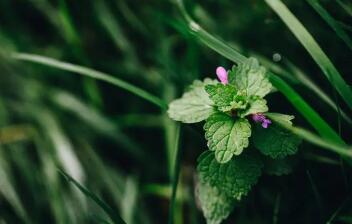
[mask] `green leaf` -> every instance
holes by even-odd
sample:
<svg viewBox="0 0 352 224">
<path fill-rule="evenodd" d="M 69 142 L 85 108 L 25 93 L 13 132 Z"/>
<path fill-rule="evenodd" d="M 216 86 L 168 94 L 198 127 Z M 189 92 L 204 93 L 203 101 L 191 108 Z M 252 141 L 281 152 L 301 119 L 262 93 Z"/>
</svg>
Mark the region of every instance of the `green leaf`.
<svg viewBox="0 0 352 224">
<path fill-rule="evenodd" d="M 218 189 L 217 187 L 211 186 L 207 183 L 198 183 L 197 188 L 197 197 L 199 201 L 205 218 L 206 218 L 207 224 L 219 224 L 229 216 L 232 211 L 234 207 L 235 201 L 232 197 L 230 197 L 223 191 Z"/>
<path fill-rule="evenodd" d="M 219 83 L 215 85 L 207 85 L 205 86 L 205 90 L 209 95 L 210 98 L 218 108 L 218 110 L 222 111 L 224 112 L 229 111 L 232 109 L 233 105 L 237 92 L 236 88 L 232 85 L 224 85 Z"/>
<path fill-rule="evenodd" d="M 249 105 L 248 109 L 247 109 L 243 111 L 238 111 L 238 114 L 240 117 L 244 117 L 250 114 L 261 113 L 267 112 L 268 111 L 267 102 L 266 100 L 259 97 L 252 97 L 249 101 Z"/>
<path fill-rule="evenodd" d="M 235 85 L 238 90 L 244 91 L 247 96 L 258 96 L 263 97 L 268 94 L 272 90 L 272 86 L 266 75 L 266 69 L 262 66 L 260 66 L 258 61 L 254 58 L 249 58 L 243 63 L 239 63 L 238 66 L 234 66 L 229 73 L 229 82 Z"/>
<path fill-rule="evenodd" d="M 292 125 L 292 121 L 295 117 L 293 115 L 289 115 L 278 113 L 265 113 L 265 115 L 276 122 L 280 123 L 284 125 Z"/>
<path fill-rule="evenodd" d="M 198 165 L 197 169 L 199 174 L 200 181 L 204 184 L 209 183 L 213 187 L 217 187 L 221 191 L 226 192 L 230 196 L 238 200 L 243 196 L 247 195 L 252 186 L 256 183 L 260 175 L 263 164 L 259 156 L 258 156 L 252 152 L 251 153 L 247 152 L 242 154 L 241 156 L 235 157 L 227 163 L 223 164 L 218 162 L 215 158 L 214 152 L 210 151 L 205 151 L 198 159 Z"/>
<path fill-rule="evenodd" d="M 218 81 L 209 79 L 205 79 L 204 82 L 197 80 L 192 84 L 188 92 L 184 93 L 182 97 L 173 101 L 169 105 L 168 114 L 170 118 L 174 120 L 179 121 L 186 123 L 194 123 L 199 122 L 208 118 L 214 111 L 213 103 L 210 99 L 207 93 L 204 89 L 205 85 L 218 83 L 216 82 Z"/>
<path fill-rule="evenodd" d="M 295 135 L 291 132 L 283 128 L 275 123 L 275 119 L 276 119 L 287 125 L 292 125 L 291 121 L 294 117 L 288 115 L 272 113 L 266 113 L 267 116 L 272 119 L 273 123 L 267 128 L 263 128 L 258 124 L 254 126 L 253 131 L 253 137 L 252 139 L 255 146 L 260 151 L 265 155 L 269 156 L 274 159 L 281 159 L 289 155 L 293 155 L 297 152 L 299 144 L 301 143 L 301 138 Z"/>
<path fill-rule="evenodd" d="M 223 113 L 214 113 L 207 119 L 204 128 L 205 132 L 205 136 L 208 141 L 208 145 L 211 151 L 215 151 L 215 156 L 218 162 L 223 163 L 227 162 L 235 155 L 241 154 L 244 148 L 248 147 L 249 142 L 248 139 L 251 134 L 251 128 L 249 123 L 247 119 L 242 118 L 238 119 L 233 118 Z"/>
</svg>

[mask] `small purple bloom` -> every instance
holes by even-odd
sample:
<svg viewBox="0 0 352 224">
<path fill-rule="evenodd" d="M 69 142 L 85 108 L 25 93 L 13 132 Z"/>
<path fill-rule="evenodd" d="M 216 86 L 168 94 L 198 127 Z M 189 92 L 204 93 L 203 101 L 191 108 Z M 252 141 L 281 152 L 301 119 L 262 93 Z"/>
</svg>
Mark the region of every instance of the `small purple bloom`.
<svg viewBox="0 0 352 224">
<path fill-rule="evenodd" d="M 268 128 L 269 124 L 273 123 L 270 121 L 272 120 L 266 119 L 264 119 L 262 123 L 262 127 L 264 128 Z"/>
<path fill-rule="evenodd" d="M 218 68 L 217 66 L 216 73 L 216 74 L 218 78 L 221 82 L 221 83 L 225 85 L 228 84 L 228 74 L 224 67 L 219 66 Z"/>
<path fill-rule="evenodd" d="M 257 123 L 262 123 L 262 127 L 264 128 L 268 128 L 268 126 L 272 123 L 271 120 L 266 118 L 265 115 L 264 115 L 261 113 L 256 113 L 258 114 L 253 114 L 252 117 L 253 121 L 255 121 Z"/>
<path fill-rule="evenodd" d="M 265 116 L 263 114 L 259 113 L 255 114 L 254 115 L 253 113 L 252 118 L 255 122 L 259 122 L 258 123 L 263 121 L 265 118 Z"/>
</svg>

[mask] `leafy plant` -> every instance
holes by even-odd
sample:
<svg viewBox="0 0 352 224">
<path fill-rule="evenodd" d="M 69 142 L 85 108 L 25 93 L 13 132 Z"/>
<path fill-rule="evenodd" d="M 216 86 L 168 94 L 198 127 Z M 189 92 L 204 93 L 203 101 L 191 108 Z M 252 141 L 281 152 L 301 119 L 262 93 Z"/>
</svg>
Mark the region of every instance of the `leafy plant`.
<svg viewBox="0 0 352 224">
<path fill-rule="evenodd" d="M 204 130 L 209 149 L 198 158 L 198 169 L 199 180 L 198 193 L 203 211 L 208 223 L 219 223 L 229 215 L 235 203 L 248 193 L 261 175 L 264 164 L 264 155 L 273 159 L 282 159 L 297 152 L 301 139 L 283 127 L 292 125 L 293 116 L 276 113 L 269 113 L 267 102 L 264 97 L 272 91 L 272 85 L 267 76 L 266 69 L 254 58 L 250 58 L 227 71 L 220 66 L 216 71 L 219 81 L 206 79 L 202 82 L 196 79 L 189 89 L 181 98 L 170 103 L 168 111 L 170 118 L 186 123 L 196 123 L 205 120 Z M 276 166 L 280 166 L 280 164 L 271 159 Z M 266 160 L 266 164 L 270 165 L 270 160 Z"/>
</svg>

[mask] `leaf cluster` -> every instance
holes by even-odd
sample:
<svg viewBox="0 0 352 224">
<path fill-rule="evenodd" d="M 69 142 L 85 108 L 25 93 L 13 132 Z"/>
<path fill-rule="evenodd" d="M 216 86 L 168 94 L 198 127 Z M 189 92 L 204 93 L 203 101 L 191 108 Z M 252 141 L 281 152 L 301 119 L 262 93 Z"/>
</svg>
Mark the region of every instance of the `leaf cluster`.
<svg viewBox="0 0 352 224">
<path fill-rule="evenodd" d="M 198 170 L 199 182 L 197 191 L 200 203 L 208 223 L 219 223 L 231 213 L 235 203 L 248 193 L 261 175 L 264 165 L 268 167 L 269 173 L 277 175 L 290 173 L 290 166 L 284 158 L 297 152 L 301 139 L 282 127 L 282 123 L 291 127 L 293 116 L 276 113 L 268 113 L 269 109 L 264 97 L 271 92 L 272 86 L 266 74 L 266 69 L 260 65 L 255 58 L 251 58 L 233 67 L 228 73 L 229 84 L 222 84 L 215 80 L 206 79 L 202 82 L 197 80 L 182 97 L 170 103 L 168 111 L 170 118 L 186 123 L 195 123 L 205 120 L 204 129 L 209 150 L 205 151 L 198 159 Z M 266 129 L 254 119 L 250 119 L 255 115 L 261 115 L 273 122 Z M 253 146 L 256 150 L 249 149 Z"/>
</svg>

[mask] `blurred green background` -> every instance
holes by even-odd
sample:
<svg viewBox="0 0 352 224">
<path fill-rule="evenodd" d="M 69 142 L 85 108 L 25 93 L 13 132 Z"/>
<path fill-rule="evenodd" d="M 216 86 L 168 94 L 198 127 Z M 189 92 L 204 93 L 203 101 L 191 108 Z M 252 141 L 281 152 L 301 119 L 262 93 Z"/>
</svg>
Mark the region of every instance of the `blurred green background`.
<svg viewBox="0 0 352 224">
<path fill-rule="evenodd" d="M 170 181 L 173 172 L 175 152 L 174 148 L 178 125 L 169 119 L 164 111 L 147 101 L 113 85 L 66 71 L 14 59 L 13 52 L 22 52 L 46 56 L 101 71 L 139 87 L 167 102 L 181 95 L 184 89 L 195 79 L 214 78 L 215 68 L 220 65 L 230 68 L 232 63 L 203 45 L 191 35 L 178 9 L 172 1 L 154 0 L 0 0 L 0 223 L 107 223 L 108 217 L 99 207 L 65 179 L 57 170 L 63 170 L 100 197 L 128 223 L 167 223 L 171 191 Z M 207 31 L 220 37 L 245 55 L 258 57 L 262 63 L 288 81 L 348 143 L 352 143 L 350 112 L 309 55 L 289 30 L 264 1 L 258 0 L 190 0 L 185 2 L 188 11 Z M 295 165 L 291 174 L 286 176 L 263 176 L 247 198 L 239 204 L 226 223 L 329 223 L 352 223 L 351 170 L 339 157 L 305 142 L 292 160 Z M 196 158 L 206 147 L 201 125 L 182 126 L 180 176 L 174 218 L 174 223 L 205 223 L 194 196 Z M 306 1 L 286 0 L 286 4 L 312 34 L 343 76 L 347 83 L 351 83 L 352 52 Z M 351 1 L 325 0 L 320 2 L 351 37 L 352 30 L 352 5 Z M 309 125 L 279 92 L 269 97 L 270 108 L 274 111 L 295 115 L 297 125 L 310 129 Z M 332 107 L 336 102 L 338 111 Z"/>
</svg>

